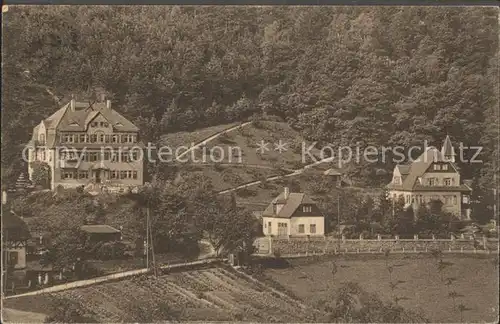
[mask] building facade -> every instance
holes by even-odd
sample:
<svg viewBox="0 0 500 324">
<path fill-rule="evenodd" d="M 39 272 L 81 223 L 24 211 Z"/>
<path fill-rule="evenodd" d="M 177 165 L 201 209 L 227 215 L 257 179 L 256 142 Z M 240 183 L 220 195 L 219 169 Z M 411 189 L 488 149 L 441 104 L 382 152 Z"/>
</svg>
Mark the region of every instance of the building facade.
<svg viewBox="0 0 500 324">
<path fill-rule="evenodd" d="M 143 185 L 144 155 L 144 144 L 139 141 L 138 135 L 139 129 L 132 123 L 111 107 L 111 100 L 100 100 L 92 104 L 79 102 L 73 99 L 49 117 L 41 121 L 33 130 L 33 135 L 28 147 L 28 157 L 29 165 L 28 170 L 29 178 L 33 181 L 36 168 L 42 166 L 49 169 L 49 185 L 51 189 L 61 186 L 67 188 L 91 185 L 96 185 L 103 189 L 114 191 Z"/>
<path fill-rule="evenodd" d="M 325 235 L 324 217 L 315 203 L 310 197 L 303 193 L 290 193 L 288 188 L 285 188 L 284 192 L 274 199 L 262 213 L 263 231 L 264 235 L 269 236 L 321 236 Z"/>
<path fill-rule="evenodd" d="M 394 168 L 392 181 L 387 187 L 389 191 L 390 198 L 394 200 L 404 197 L 405 207 L 411 206 L 416 210 L 420 206 L 428 203 L 434 200 L 440 200 L 443 204 L 443 211 L 449 212 L 462 219 L 470 219 L 471 208 L 470 203 L 471 187 L 463 182 L 461 179 L 459 170 L 455 162 L 456 155 L 449 136 L 447 136 L 441 150 L 434 147 L 429 147 L 418 159 L 407 165 L 398 165 Z"/>
</svg>

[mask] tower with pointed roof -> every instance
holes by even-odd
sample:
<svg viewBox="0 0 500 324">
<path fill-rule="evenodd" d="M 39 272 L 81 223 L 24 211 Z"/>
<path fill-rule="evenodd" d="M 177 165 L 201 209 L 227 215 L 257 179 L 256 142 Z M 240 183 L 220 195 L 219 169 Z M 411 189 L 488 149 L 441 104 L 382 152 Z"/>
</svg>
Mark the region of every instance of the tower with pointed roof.
<svg viewBox="0 0 500 324">
<path fill-rule="evenodd" d="M 86 187 L 91 183 L 93 188 L 97 187 L 105 187 L 110 191 L 116 190 L 122 192 L 143 184 L 143 170 L 144 166 L 143 153 L 144 144 L 139 141 L 138 135 L 139 129 L 131 122 L 111 107 L 111 101 L 102 96 L 100 101 L 79 102 L 73 97 L 70 101 L 53 114 L 34 127 L 32 138 L 28 145 L 29 150 L 28 159 L 29 164 L 28 169 L 29 179 L 33 180 L 34 163 L 39 162 L 46 163 L 50 169 L 50 185 L 53 190 L 58 186 L 66 187 Z"/>
<path fill-rule="evenodd" d="M 455 163 L 455 158 L 456 154 L 454 149 L 450 138 L 449 135 L 447 135 L 443 143 L 443 145 L 441 149 L 441 153 L 443 157 L 443 159 L 450 162 Z"/>
</svg>

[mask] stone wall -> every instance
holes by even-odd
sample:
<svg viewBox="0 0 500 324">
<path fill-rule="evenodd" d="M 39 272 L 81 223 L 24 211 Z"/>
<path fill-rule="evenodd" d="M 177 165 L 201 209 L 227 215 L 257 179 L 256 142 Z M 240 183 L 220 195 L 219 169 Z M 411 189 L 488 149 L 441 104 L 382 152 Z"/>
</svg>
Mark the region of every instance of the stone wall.
<svg viewBox="0 0 500 324">
<path fill-rule="evenodd" d="M 464 252 L 462 251 L 471 252 L 476 250 L 498 251 L 498 239 L 492 239 L 480 238 L 475 240 L 469 239 L 419 239 L 416 237 L 413 239 L 401 239 L 397 238 L 389 239 L 359 239 L 355 240 L 349 239 L 338 239 L 330 237 L 316 238 L 270 238 L 266 237 L 261 239 L 258 245 L 258 253 L 263 254 L 273 254 L 278 252 L 282 255 L 292 255 L 309 253 L 313 254 L 354 252 L 365 253 L 382 253 L 387 249 L 398 252 L 429 252 L 436 249 L 443 251 Z"/>
</svg>

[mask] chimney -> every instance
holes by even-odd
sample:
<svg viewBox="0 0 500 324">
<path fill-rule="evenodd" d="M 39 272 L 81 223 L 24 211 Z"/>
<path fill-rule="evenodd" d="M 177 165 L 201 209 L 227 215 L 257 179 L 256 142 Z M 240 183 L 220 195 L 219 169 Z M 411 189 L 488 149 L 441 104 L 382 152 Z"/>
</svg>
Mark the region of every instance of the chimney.
<svg viewBox="0 0 500 324">
<path fill-rule="evenodd" d="M 106 107 L 107 109 L 111 109 L 111 100 L 106 100 Z"/>
<path fill-rule="evenodd" d="M 70 103 L 70 107 L 71 111 L 75 111 L 76 107 L 76 101 L 73 96 Z"/>
<path fill-rule="evenodd" d="M 290 188 L 286 187 L 284 189 L 284 198 L 285 200 L 288 199 L 289 195 L 289 189 Z"/>
</svg>

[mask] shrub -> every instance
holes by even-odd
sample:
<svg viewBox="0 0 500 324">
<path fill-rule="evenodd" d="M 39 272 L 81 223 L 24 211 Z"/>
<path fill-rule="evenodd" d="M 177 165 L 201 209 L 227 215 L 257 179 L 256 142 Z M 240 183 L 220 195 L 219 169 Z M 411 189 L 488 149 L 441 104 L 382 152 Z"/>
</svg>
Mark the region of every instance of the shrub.
<svg viewBox="0 0 500 324">
<path fill-rule="evenodd" d="M 244 187 L 246 188 L 241 188 L 236 190 L 236 194 L 240 197 L 244 198 L 245 197 L 249 197 L 254 196 L 257 194 L 256 190 L 251 189 Z"/>
<path fill-rule="evenodd" d="M 47 163 L 39 161 L 35 161 L 31 163 L 31 167 L 33 168 L 32 179 L 34 185 L 36 186 L 40 186 L 46 189 L 51 187 L 50 186 L 51 174 L 49 165 Z"/>
<path fill-rule="evenodd" d="M 122 242 L 108 242 L 103 244 L 97 249 L 96 254 L 97 258 L 101 260 L 106 260 L 121 259 L 125 257 L 126 247 Z"/>
</svg>

